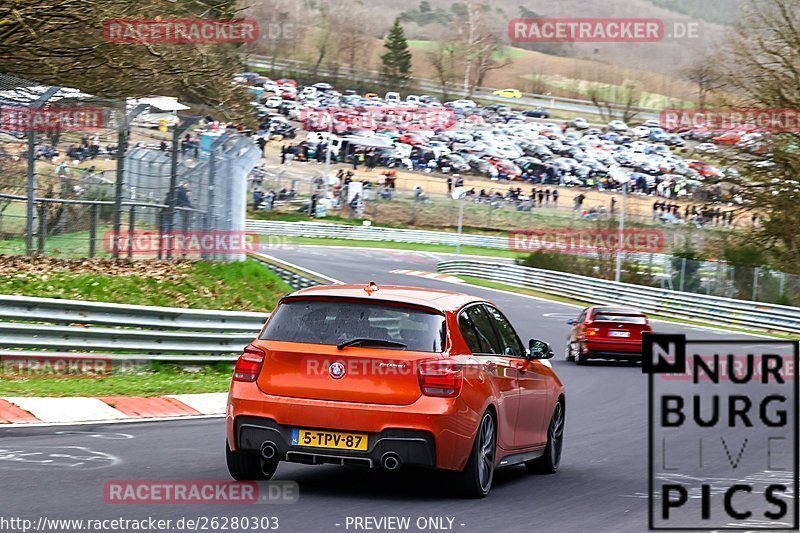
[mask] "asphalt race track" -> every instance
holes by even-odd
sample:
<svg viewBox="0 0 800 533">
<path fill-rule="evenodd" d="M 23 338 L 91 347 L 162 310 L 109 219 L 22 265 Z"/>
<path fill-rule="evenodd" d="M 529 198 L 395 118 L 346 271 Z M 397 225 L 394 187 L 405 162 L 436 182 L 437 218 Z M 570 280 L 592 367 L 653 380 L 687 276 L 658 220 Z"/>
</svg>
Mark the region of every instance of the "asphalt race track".
<svg viewBox="0 0 800 533">
<path fill-rule="evenodd" d="M 530 476 L 521 467 L 499 471 L 490 497 L 480 501 L 456 499 L 447 488 L 448 478 L 431 472 L 407 471 L 389 473 L 346 467 L 281 464 L 275 478 L 299 482 L 300 498 L 296 504 L 255 506 L 171 505 L 110 505 L 104 501 L 103 487 L 107 480 L 228 480 L 223 454 L 224 424 L 221 418 L 150 423 L 12 429 L 0 430 L 0 485 L 3 515 L 38 519 L 42 514 L 52 518 L 163 518 L 266 515 L 280 517 L 279 532 L 344 532 L 347 516 L 412 516 L 412 525 L 417 517 L 454 517 L 452 530 L 470 532 L 635 532 L 647 530 L 647 411 L 646 380 L 639 366 L 598 362 L 582 368 L 563 360 L 566 319 L 578 316 L 576 307 L 536 299 L 391 272 L 399 268 L 435 272 L 437 255 L 428 253 L 320 247 L 303 247 L 293 250 L 270 250 L 265 252 L 345 282 L 415 285 L 459 290 L 487 298 L 497 304 L 513 322 L 524 341 L 533 336 L 552 343 L 556 356 L 552 363 L 567 389 L 566 440 L 560 472 L 550 476 Z M 661 332 L 684 332 L 689 338 L 720 339 L 737 337 L 728 333 L 656 322 L 655 329 Z M 37 459 L 36 452 L 44 452 L 51 458 L 46 461 Z"/>
</svg>

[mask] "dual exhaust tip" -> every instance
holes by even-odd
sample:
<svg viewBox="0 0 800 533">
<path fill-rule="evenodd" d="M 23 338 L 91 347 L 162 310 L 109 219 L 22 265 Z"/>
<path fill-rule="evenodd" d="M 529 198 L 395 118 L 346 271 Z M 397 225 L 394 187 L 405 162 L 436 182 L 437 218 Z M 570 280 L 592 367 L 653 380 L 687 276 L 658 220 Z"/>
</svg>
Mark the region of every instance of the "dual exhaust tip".
<svg viewBox="0 0 800 533">
<path fill-rule="evenodd" d="M 381 458 L 381 466 L 388 471 L 393 471 L 399 468 L 402 464 L 400 457 L 396 452 L 385 452 Z M 278 454 L 278 448 L 273 442 L 267 441 L 262 444 L 261 449 L 261 456 L 266 460 L 272 460 L 276 458 Z"/>
</svg>

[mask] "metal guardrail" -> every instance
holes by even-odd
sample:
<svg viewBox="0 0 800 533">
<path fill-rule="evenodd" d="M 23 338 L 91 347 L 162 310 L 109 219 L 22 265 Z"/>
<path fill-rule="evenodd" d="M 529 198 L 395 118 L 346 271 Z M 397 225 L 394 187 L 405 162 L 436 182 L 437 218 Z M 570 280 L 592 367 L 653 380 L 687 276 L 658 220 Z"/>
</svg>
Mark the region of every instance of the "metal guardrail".
<svg viewBox="0 0 800 533">
<path fill-rule="evenodd" d="M 125 361 L 148 361 L 205 363 L 232 360 L 258 334 L 269 313 L 240 312 L 129 305 L 71 300 L 0 295 L 0 358 L 31 357 L 57 357 L 62 359 L 103 358 Z M 122 352 L 108 354 L 99 351 Z"/>
<path fill-rule="evenodd" d="M 614 304 L 634 307 L 646 312 L 669 317 L 760 330 L 794 334 L 800 333 L 800 308 L 740 300 L 620 283 L 566 273 L 537 269 L 504 263 L 473 260 L 446 260 L 438 263 L 438 271 L 452 275 L 471 276 L 512 286 L 531 289 L 595 304 Z"/>
<path fill-rule="evenodd" d="M 25 321 L 56 324 L 91 324 L 148 329 L 179 329 L 205 331 L 251 332 L 260 329 L 269 314 L 263 313 L 223 311 L 130 305 L 51 298 L 41 298 L 7 295 L 0 295 L 0 321 Z M 4 325 L 0 322 L 0 332 Z"/>
</svg>

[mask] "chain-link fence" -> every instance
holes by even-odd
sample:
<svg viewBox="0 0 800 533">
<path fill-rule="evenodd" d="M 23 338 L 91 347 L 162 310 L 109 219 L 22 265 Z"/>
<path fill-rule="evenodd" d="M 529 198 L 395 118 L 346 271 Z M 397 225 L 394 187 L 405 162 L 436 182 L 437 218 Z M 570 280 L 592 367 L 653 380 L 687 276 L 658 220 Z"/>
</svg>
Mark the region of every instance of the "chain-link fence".
<svg viewBox="0 0 800 533">
<path fill-rule="evenodd" d="M 717 261 L 696 261 L 674 256 L 666 265 L 666 271 L 661 283 L 663 287 L 681 291 L 740 299 L 788 305 L 800 305 L 800 276 L 761 267 L 734 265 Z"/>
<path fill-rule="evenodd" d="M 240 258 L 247 249 L 244 232 L 247 175 L 260 158 L 260 151 L 249 139 L 233 131 L 201 129 L 198 117 L 178 118 L 172 131 L 161 125 L 157 144 L 153 142 L 152 130 L 132 126 L 133 119 L 148 108 L 144 105 L 98 98 L 73 89 L 45 86 L 0 74 L 0 253 L 57 255 L 68 257 L 112 256 L 133 258 L 144 257 L 202 256 L 213 259 L 231 260 Z"/>
</svg>

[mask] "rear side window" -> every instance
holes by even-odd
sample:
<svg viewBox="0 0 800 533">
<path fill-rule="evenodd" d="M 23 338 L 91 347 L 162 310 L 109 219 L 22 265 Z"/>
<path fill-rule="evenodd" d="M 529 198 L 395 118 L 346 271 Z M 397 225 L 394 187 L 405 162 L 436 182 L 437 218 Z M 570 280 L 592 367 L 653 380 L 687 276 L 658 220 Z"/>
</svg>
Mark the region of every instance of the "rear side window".
<svg viewBox="0 0 800 533">
<path fill-rule="evenodd" d="M 474 327 L 481 349 L 478 353 L 495 354 L 501 354 L 501 344 L 495 333 L 494 327 L 492 326 L 491 321 L 482 306 L 474 305 L 465 311 Z"/>
<path fill-rule="evenodd" d="M 477 333 L 471 321 L 466 313 L 461 313 L 458 320 L 461 333 L 472 353 L 484 353 L 484 349 L 481 344 Z"/>
<path fill-rule="evenodd" d="M 495 308 L 491 306 L 483 306 L 486 311 L 493 320 L 497 333 L 499 334 L 502 345 L 502 354 L 509 356 L 525 356 L 525 349 L 509 321 Z"/>
<path fill-rule="evenodd" d="M 345 300 L 298 299 L 282 302 L 270 318 L 264 331 L 260 338 L 264 340 L 330 345 L 336 345 L 357 338 L 398 342 L 406 345 L 406 351 L 443 352 L 446 336 L 445 317 L 441 314 L 423 309 L 372 302 L 360 302 Z"/>
</svg>

